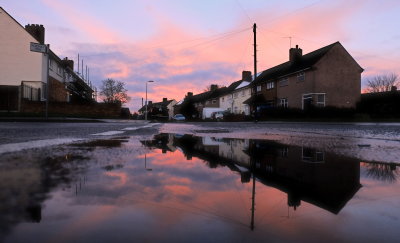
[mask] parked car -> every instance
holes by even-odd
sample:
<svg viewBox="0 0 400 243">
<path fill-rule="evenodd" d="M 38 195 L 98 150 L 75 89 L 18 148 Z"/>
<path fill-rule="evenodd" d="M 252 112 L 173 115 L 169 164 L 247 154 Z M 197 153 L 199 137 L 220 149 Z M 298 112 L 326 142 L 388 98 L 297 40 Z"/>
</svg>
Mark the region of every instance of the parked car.
<svg viewBox="0 0 400 243">
<path fill-rule="evenodd" d="M 223 120 L 225 112 L 223 111 L 216 111 L 218 112 L 213 112 L 212 117 L 214 119 L 218 121 Z"/>
<path fill-rule="evenodd" d="M 181 114 L 177 114 L 175 115 L 171 118 L 175 121 L 185 121 L 185 116 L 184 116 Z"/>
</svg>

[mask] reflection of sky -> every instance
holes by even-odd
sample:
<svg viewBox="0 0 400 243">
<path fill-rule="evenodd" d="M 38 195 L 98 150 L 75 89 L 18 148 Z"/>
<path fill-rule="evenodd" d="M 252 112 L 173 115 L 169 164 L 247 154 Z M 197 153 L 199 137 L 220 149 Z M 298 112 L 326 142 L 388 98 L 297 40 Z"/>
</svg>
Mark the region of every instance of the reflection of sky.
<svg viewBox="0 0 400 243">
<path fill-rule="evenodd" d="M 256 191 L 255 231 L 251 232 L 249 228 L 251 211 L 251 183 L 241 184 L 239 175 L 226 167 L 208 168 L 205 162 L 195 157 L 189 160 L 178 150 L 164 154 L 159 150 L 149 150 L 132 141 L 115 149 L 97 148 L 91 152 L 74 148 L 69 153 L 88 153 L 91 158 L 85 162 L 87 166 L 86 172 L 74 175 L 77 179 L 68 187 L 59 187 L 51 192 L 48 199 L 43 203 L 41 223 L 22 223 L 15 227 L 9 242 L 27 242 L 34 239 L 40 242 L 65 242 L 78 241 L 104 242 L 133 241 L 138 242 L 155 241 L 177 242 L 181 241 L 200 242 L 236 242 L 259 241 L 268 239 L 326 241 L 328 235 L 332 241 L 351 241 L 355 240 L 376 241 L 384 235 L 383 239 L 390 241 L 395 239 L 399 217 L 399 205 L 398 182 L 390 184 L 362 176 L 362 187 L 355 196 L 337 216 L 304 201 L 295 211 L 287 206 L 287 195 L 276 189 L 256 182 Z M 105 170 L 105 165 L 120 165 L 111 170 Z M 147 167 L 153 171 L 145 170 L 145 157 Z M 74 183 L 79 184 L 77 192 Z"/>
</svg>

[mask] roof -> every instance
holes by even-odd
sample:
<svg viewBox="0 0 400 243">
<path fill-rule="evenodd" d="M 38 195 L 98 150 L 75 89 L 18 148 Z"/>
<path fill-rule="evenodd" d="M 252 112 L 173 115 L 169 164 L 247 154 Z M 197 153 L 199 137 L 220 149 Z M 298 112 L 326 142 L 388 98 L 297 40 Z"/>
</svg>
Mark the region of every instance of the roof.
<svg viewBox="0 0 400 243">
<path fill-rule="evenodd" d="M 167 100 L 166 102 L 162 101 L 163 102 L 159 102 L 148 104 L 148 106 L 149 108 L 154 107 L 165 107 L 169 105 L 173 100 L 174 102 L 174 99 L 170 99 L 172 100 Z M 146 105 L 145 105 L 138 110 L 139 111 L 145 111 L 146 107 Z"/>
<path fill-rule="evenodd" d="M 267 102 L 267 101 L 263 95 L 259 94 L 260 95 L 253 95 L 249 98 L 242 103 L 244 104 L 263 104 Z"/>
<path fill-rule="evenodd" d="M 334 46 L 338 44 L 341 45 L 340 42 L 336 42 L 321 48 L 302 56 L 297 60 L 293 62 L 288 61 L 279 65 L 273 67 L 264 71 L 254 80 L 253 85 L 257 84 L 264 81 L 274 79 L 293 73 L 310 68 L 315 64 Z"/>
</svg>

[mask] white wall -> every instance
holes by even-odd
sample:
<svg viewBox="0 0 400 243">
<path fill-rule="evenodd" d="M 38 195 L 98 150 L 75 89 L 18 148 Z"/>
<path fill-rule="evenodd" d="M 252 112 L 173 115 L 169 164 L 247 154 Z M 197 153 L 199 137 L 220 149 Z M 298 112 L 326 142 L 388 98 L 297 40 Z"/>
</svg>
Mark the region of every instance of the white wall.
<svg viewBox="0 0 400 243">
<path fill-rule="evenodd" d="M 45 62 L 43 53 L 30 52 L 30 42 L 38 42 L 28 32 L 13 19 L 0 7 L 0 28 L 1 32 L 0 37 L 0 85 L 13 85 L 17 86 L 21 85 L 21 81 L 37 81 L 42 82 L 45 75 L 45 68 L 42 66 Z"/>
<path fill-rule="evenodd" d="M 231 110 L 232 104 L 232 95 L 230 92 L 229 94 L 222 96 L 218 99 L 220 99 L 220 108 L 225 111 L 229 109 L 230 110 Z"/>
</svg>

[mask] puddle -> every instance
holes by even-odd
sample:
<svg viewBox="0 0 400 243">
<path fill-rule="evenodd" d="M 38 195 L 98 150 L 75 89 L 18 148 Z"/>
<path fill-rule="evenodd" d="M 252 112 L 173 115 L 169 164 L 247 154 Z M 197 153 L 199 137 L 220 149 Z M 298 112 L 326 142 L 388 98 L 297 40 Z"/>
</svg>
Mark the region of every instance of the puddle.
<svg viewBox="0 0 400 243">
<path fill-rule="evenodd" d="M 157 134 L 153 138 L 124 136 L 108 139 L 103 139 L 46 149 L 26 150 L 24 154 L 8 153 L 0 156 L 0 241 L 9 242 L 205 242 L 258 242 L 269 241 L 312 242 L 397 241 L 400 218 L 400 171 L 398 163 L 381 163 L 335 153 L 331 151 L 313 147 L 289 145 L 267 140 L 222 138 L 181 134 Z"/>
</svg>

